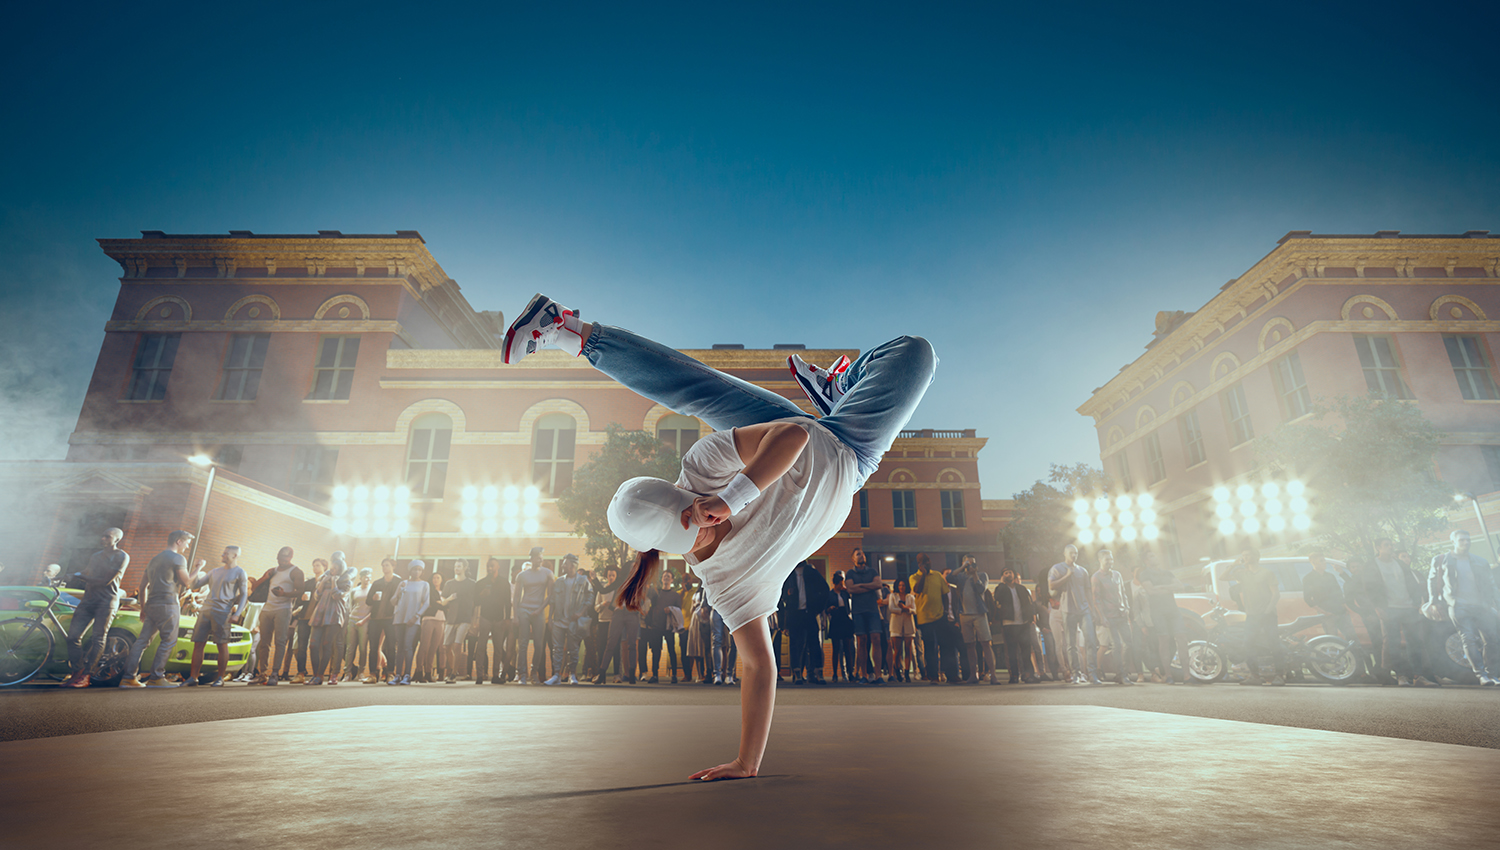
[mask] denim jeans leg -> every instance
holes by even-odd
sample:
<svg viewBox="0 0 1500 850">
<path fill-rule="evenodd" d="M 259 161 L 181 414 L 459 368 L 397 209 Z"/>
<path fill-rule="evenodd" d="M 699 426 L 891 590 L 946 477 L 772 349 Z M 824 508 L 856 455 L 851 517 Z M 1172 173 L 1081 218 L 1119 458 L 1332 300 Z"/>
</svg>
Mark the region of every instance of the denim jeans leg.
<svg viewBox="0 0 1500 850">
<path fill-rule="evenodd" d="M 594 367 L 633 391 L 678 413 L 699 418 L 716 431 L 794 417 L 811 417 L 786 398 L 750 383 L 718 371 L 677 351 L 621 328 L 594 323 L 589 339 L 585 341 L 581 353 Z"/>
<path fill-rule="evenodd" d="M 830 415 L 820 421 L 856 453 L 862 478 L 872 474 L 900 431 L 905 428 L 933 379 L 939 361 L 928 341 L 920 337 L 904 336 L 879 345 L 865 353 L 852 364 L 846 376 L 850 388 Z"/>
<path fill-rule="evenodd" d="M 712 629 L 712 663 L 714 676 L 725 676 L 725 663 L 727 655 L 727 636 L 726 625 L 720 614 L 715 610 L 711 615 Z"/>
<path fill-rule="evenodd" d="M 166 674 L 166 665 L 172 653 L 176 648 L 179 630 L 180 610 L 175 604 L 165 609 L 161 617 L 161 624 L 159 630 L 160 639 L 158 647 L 154 655 L 151 671 L 151 678 L 164 678 Z M 131 668 L 127 668 L 127 672 L 132 672 Z"/>
<path fill-rule="evenodd" d="M 145 651 L 153 638 L 160 634 L 164 637 L 167 614 L 166 606 L 146 605 L 141 612 L 140 621 L 141 627 L 137 638 L 133 641 L 122 669 L 126 678 L 136 677 L 140 669 L 140 663 Z"/>
</svg>

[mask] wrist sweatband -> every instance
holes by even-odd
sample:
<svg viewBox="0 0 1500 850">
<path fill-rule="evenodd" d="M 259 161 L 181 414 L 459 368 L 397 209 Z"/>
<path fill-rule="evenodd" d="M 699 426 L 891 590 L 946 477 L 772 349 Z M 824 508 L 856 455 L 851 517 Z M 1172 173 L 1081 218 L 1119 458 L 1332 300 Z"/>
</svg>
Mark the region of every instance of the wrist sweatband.
<svg viewBox="0 0 1500 850">
<path fill-rule="evenodd" d="M 761 490 L 741 471 L 731 481 L 718 495 L 727 505 L 731 516 L 736 515 L 761 494 Z"/>
</svg>

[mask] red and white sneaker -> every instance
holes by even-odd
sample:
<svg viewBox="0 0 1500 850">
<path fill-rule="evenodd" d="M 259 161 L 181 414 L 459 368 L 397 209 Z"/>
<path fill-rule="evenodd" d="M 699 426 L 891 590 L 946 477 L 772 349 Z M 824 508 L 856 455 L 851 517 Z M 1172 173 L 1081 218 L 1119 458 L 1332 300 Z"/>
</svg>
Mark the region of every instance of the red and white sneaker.
<svg viewBox="0 0 1500 850">
<path fill-rule="evenodd" d="M 845 379 L 851 362 L 847 356 L 842 356 L 826 370 L 804 361 L 800 356 L 793 354 L 788 357 L 788 365 L 799 386 L 823 417 L 829 415 L 839 403 L 848 389 Z"/>
<path fill-rule="evenodd" d="M 538 292 L 508 328 L 504 341 L 503 363 L 514 364 L 544 347 L 555 347 L 576 356 L 580 353 L 583 342 L 578 312 L 569 310 Z"/>
</svg>

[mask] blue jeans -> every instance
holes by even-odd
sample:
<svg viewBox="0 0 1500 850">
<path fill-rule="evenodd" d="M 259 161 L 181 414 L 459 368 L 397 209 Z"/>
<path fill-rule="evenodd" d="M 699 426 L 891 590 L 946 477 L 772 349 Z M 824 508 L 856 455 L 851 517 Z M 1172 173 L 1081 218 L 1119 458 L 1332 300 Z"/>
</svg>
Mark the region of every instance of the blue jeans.
<svg viewBox="0 0 1500 850">
<path fill-rule="evenodd" d="M 133 678 L 139 672 L 142 655 L 153 638 L 160 634 L 160 644 L 155 652 L 149 678 L 164 678 L 166 665 L 171 653 L 175 648 L 179 630 L 180 608 L 174 598 L 169 604 L 161 605 L 149 604 L 143 608 L 140 618 L 141 632 L 131 646 L 124 670 L 124 677 Z"/>
<path fill-rule="evenodd" d="M 1455 626 L 1461 638 L 1466 659 L 1476 675 L 1488 675 L 1491 669 L 1487 662 L 1486 653 L 1493 654 L 1497 643 L 1497 624 L 1495 615 L 1486 607 L 1460 603 L 1453 606 L 1452 617 Z"/>
<path fill-rule="evenodd" d="M 72 613 L 67 636 L 69 661 L 72 672 L 79 675 L 92 674 L 105 646 L 109 628 L 118 610 L 119 600 L 117 596 L 90 596 L 86 594 Z M 92 625 L 89 643 L 86 649 L 83 645 L 83 632 Z"/>
<path fill-rule="evenodd" d="M 580 352 L 594 367 L 630 389 L 678 413 L 699 418 L 717 431 L 795 417 L 813 418 L 785 397 L 721 372 L 658 343 L 617 327 L 595 324 Z M 855 452 L 862 481 L 873 473 L 898 433 L 905 427 L 932 380 L 938 360 L 929 342 L 919 337 L 903 336 L 866 351 L 849 368 L 846 379 L 849 389 L 830 414 L 818 421 Z"/>
<path fill-rule="evenodd" d="M 408 677 L 412 674 L 414 656 L 418 637 L 421 628 L 420 623 L 403 624 L 394 625 L 388 628 L 394 629 L 394 635 L 397 647 L 394 658 L 388 658 L 388 663 L 394 664 L 394 671 L 393 676 L 397 678 Z"/>
<path fill-rule="evenodd" d="M 732 676 L 733 670 L 724 670 L 729 656 L 728 644 L 728 633 L 725 622 L 719 613 L 715 609 L 711 613 L 711 664 L 714 677 Z"/>
<path fill-rule="evenodd" d="M 535 679 L 546 679 L 546 657 L 545 630 L 546 626 L 545 609 L 532 612 L 516 611 L 516 618 L 518 626 L 517 647 L 517 664 L 523 675 L 527 674 L 527 660 L 528 644 L 534 642 L 535 647 L 530 666 L 534 671 Z"/>
<path fill-rule="evenodd" d="M 1091 610 L 1080 613 L 1070 613 L 1066 616 L 1063 634 L 1058 638 L 1065 648 L 1073 674 L 1082 674 L 1086 670 L 1090 679 L 1098 676 L 1097 661 L 1098 639 Z M 1078 640 L 1079 629 L 1083 631 L 1084 657 L 1080 663 Z"/>
</svg>

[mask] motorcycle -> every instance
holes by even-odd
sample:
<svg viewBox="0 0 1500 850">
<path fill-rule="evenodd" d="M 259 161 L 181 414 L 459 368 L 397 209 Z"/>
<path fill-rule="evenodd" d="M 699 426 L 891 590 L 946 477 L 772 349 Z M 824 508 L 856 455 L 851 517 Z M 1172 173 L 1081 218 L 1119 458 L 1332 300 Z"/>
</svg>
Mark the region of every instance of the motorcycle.
<svg viewBox="0 0 1500 850">
<path fill-rule="evenodd" d="M 1287 677 L 1300 682 L 1305 672 L 1327 684 L 1342 686 L 1354 681 L 1364 670 L 1359 646 L 1334 634 L 1302 635 L 1304 631 L 1314 626 L 1320 626 L 1328 619 L 1326 615 L 1300 616 L 1290 623 L 1277 625 Z M 1188 672 L 1197 682 L 1207 684 L 1225 680 L 1234 665 L 1248 663 L 1247 636 L 1243 621 L 1230 622 L 1227 609 L 1218 606 L 1206 616 L 1210 623 L 1207 639 L 1189 642 Z"/>
</svg>

